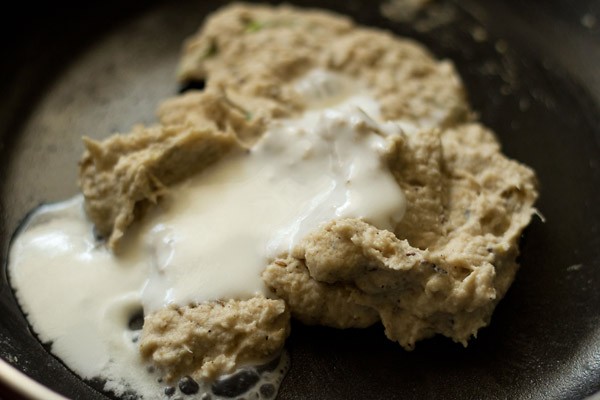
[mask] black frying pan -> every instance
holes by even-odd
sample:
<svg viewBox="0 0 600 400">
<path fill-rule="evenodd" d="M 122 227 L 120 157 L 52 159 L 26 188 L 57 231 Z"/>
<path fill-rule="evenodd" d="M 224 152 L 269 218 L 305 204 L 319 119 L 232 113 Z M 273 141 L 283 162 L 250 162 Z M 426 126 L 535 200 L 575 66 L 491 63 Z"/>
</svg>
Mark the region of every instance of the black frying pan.
<svg viewBox="0 0 600 400">
<path fill-rule="evenodd" d="M 294 324 L 288 345 L 293 365 L 281 388 L 280 399 L 481 399 L 581 399 L 600 390 L 600 123 L 600 1 L 516 0 L 450 0 L 434 6 L 452 16 L 450 24 L 423 12 L 417 19 L 421 25 L 390 22 L 379 14 L 377 1 L 323 1 L 297 1 L 297 3 L 343 11 L 362 23 L 388 29 L 424 42 L 438 57 L 453 59 L 466 83 L 474 109 L 480 113 L 482 121 L 496 131 L 507 154 L 535 168 L 541 181 L 542 193 L 538 205 L 547 221 L 534 220 L 522 239 L 522 267 L 512 288 L 498 307 L 492 321 L 466 349 L 441 337 L 421 342 L 412 353 L 385 339 L 381 327 L 345 331 Z M 224 2 L 195 0 L 158 3 L 128 1 L 24 3 L 11 12 L 3 11 L 2 38 L 5 43 L 0 66 L 0 224 L 1 254 L 5 263 L 9 238 L 27 211 L 43 202 L 61 200 L 76 193 L 76 163 L 81 152 L 80 135 L 103 137 L 115 131 L 127 131 L 135 122 L 152 122 L 154 109 L 160 100 L 179 91 L 172 76 L 182 40 L 196 29 L 205 14 Z M 0 357 L 38 381 L 67 396 L 82 399 L 101 399 L 105 396 L 73 375 L 34 338 L 15 302 L 3 268 L 0 278 Z"/>
</svg>

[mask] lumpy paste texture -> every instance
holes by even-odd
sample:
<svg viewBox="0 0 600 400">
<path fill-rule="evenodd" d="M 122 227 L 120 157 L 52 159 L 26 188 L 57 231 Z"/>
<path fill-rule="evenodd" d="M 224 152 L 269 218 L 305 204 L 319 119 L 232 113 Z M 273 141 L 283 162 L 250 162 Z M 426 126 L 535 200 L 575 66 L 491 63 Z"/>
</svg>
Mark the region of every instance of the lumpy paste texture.
<svg viewBox="0 0 600 400">
<path fill-rule="evenodd" d="M 156 367 L 167 382 L 180 382 L 181 390 L 197 390 L 191 380 L 213 379 L 241 367 L 271 360 L 280 352 L 289 333 L 289 318 L 337 328 L 366 327 L 381 321 L 388 338 L 411 350 L 417 341 L 439 334 L 466 345 L 488 321 L 516 275 L 519 236 L 535 212 L 536 180 L 533 170 L 503 155 L 494 133 L 475 120 L 459 77 L 450 61 L 437 61 L 421 45 L 377 29 L 356 26 L 350 19 L 327 12 L 303 10 L 288 6 L 273 7 L 237 4 L 225 7 L 208 18 L 198 32 L 186 41 L 178 75 L 182 82 L 203 80 L 206 86 L 165 101 L 158 109 L 159 124 L 138 127 L 100 142 L 85 139 L 86 151 L 80 163 L 80 181 L 87 216 L 116 259 L 125 258 L 151 220 L 152 262 L 144 294 L 163 293 L 146 313 L 138 345 L 142 359 Z M 238 196 L 237 208 L 260 211 L 261 197 L 278 191 L 286 207 L 267 202 L 269 214 L 276 215 L 278 208 L 294 210 L 294 223 L 285 223 L 256 255 L 232 262 L 230 275 L 257 263 L 255 287 L 250 294 L 236 295 L 179 297 L 173 276 L 183 280 L 188 294 L 202 275 L 180 273 L 177 254 L 178 233 L 159 217 L 172 204 L 183 209 L 185 185 L 203 175 L 216 184 L 243 186 L 257 178 L 252 195 Z M 229 260 L 231 254 L 244 254 L 237 233 L 254 234 L 245 215 L 238 213 L 196 239 L 201 247 L 213 230 L 232 235 L 211 258 Z M 196 214 L 217 215 L 210 211 L 211 190 L 199 188 L 195 193 L 202 198 Z M 268 162 L 238 169 L 225 167 L 257 158 L 266 151 Z M 308 198 L 304 206 L 285 198 Z M 265 172 L 270 164 L 278 166 L 272 177 Z M 302 182 L 300 186 L 286 182 L 286 176 Z M 373 213 L 363 210 L 372 204 Z"/>
</svg>

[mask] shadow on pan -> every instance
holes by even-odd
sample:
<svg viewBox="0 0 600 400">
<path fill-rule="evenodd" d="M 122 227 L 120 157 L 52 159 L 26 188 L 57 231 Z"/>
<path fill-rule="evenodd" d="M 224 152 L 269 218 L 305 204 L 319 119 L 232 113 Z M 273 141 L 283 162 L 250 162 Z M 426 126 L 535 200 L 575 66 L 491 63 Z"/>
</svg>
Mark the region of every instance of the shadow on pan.
<svg viewBox="0 0 600 400">
<path fill-rule="evenodd" d="M 462 76 L 473 105 L 484 123 L 496 131 L 507 154 L 535 168 L 543 190 L 538 205 L 547 222 L 535 219 L 522 239 L 521 269 L 511 290 L 499 305 L 490 325 L 466 348 L 439 337 L 418 344 L 410 353 L 385 339 L 381 327 L 344 331 L 295 324 L 288 343 L 293 365 L 281 389 L 280 399 L 381 399 L 404 398 L 451 399 L 579 399 L 600 391 L 600 244 L 600 1 L 494 1 L 456 0 L 433 2 L 410 23 L 394 22 L 382 17 L 377 2 L 346 1 L 301 1 L 297 4 L 328 8 L 349 14 L 361 23 L 388 29 L 423 42 L 439 57 L 453 60 Z M 155 105 L 178 90 L 173 77 L 181 41 L 198 27 L 204 15 L 224 3 L 219 1 L 133 2 L 66 2 L 22 6 L 3 22 L 4 60 L 0 66 L 0 236 L 4 263 L 10 237 L 24 215 L 39 203 L 64 199 L 76 193 L 76 164 L 81 152 L 80 135 L 103 137 L 112 132 L 125 131 L 135 122 L 152 122 Z M 15 302 L 3 268 L 0 278 L 0 357 L 38 381 L 71 398 L 100 399 L 107 397 L 75 377 L 34 338 Z"/>
</svg>

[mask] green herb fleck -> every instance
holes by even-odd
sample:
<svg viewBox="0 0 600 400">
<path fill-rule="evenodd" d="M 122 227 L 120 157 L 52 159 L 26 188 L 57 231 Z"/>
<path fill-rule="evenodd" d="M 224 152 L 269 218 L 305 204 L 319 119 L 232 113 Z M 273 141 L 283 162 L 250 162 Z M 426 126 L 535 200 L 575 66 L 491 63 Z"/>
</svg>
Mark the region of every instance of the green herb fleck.
<svg viewBox="0 0 600 400">
<path fill-rule="evenodd" d="M 204 60 L 210 58 L 214 56 L 218 53 L 218 47 L 217 43 L 215 39 L 211 39 L 208 46 L 207 47 L 203 53 L 200 60 Z"/>
<path fill-rule="evenodd" d="M 248 33 L 252 33 L 257 32 L 261 30 L 265 27 L 266 24 L 258 21 L 253 20 L 249 22 L 246 27 L 246 32 Z"/>
</svg>

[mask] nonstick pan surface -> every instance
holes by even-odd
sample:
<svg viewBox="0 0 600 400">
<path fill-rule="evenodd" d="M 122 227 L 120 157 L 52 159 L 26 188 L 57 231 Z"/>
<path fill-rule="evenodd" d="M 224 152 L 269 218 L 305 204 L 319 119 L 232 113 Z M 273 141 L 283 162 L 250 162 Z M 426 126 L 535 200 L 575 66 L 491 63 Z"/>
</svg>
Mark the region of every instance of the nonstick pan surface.
<svg viewBox="0 0 600 400">
<path fill-rule="evenodd" d="M 600 391 L 600 131 L 600 1 L 449 0 L 431 3 L 412 23 L 394 22 L 381 16 L 378 1 L 329 1 L 297 1 L 296 3 L 342 11 L 364 24 L 385 28 L 425 43 L 437 57 L 453 59 L 465 83 L 473 106 L 484 123 L 496 131 L 506 154 L 536 169 L 542 188 L 538 207 L 546 222 L 536 217 L 521 239 L 521 268 L 515 282 L 493 316 L 492 322 L 466 349 L 441 337 L 421 342 L 411 353 L 384 338 L 381 326 L 343 331 L 294 323 L 288 346 L 293 365 L 281 388 L 279 399 L 581 399 Z M 161 100 L 179 91 L 173 75 L 182 40 L 196 29 L 205 15 L 225 2 L 199 1 L 139 2 L 132 1 L 25 3 L 1 17 L 4 48 L 0 71 L 0 251 L 5 265 L 10 237 L 28 211 L 42 203 L 66 199 L 76 193 L 76 165 L 82 150 L 80 135 L 101 138 L 115 132 L 127 132 L 134 123 L 153 123 L 155 108 Z M 4 267 L 0 276 L 0 357 L 27 375 L 71 399 L 104 399 L 106 395 L 93 388 L 99 383 L 84 383 L 61 364 L 33 336 L 12 295 Z"/>
</svg>

